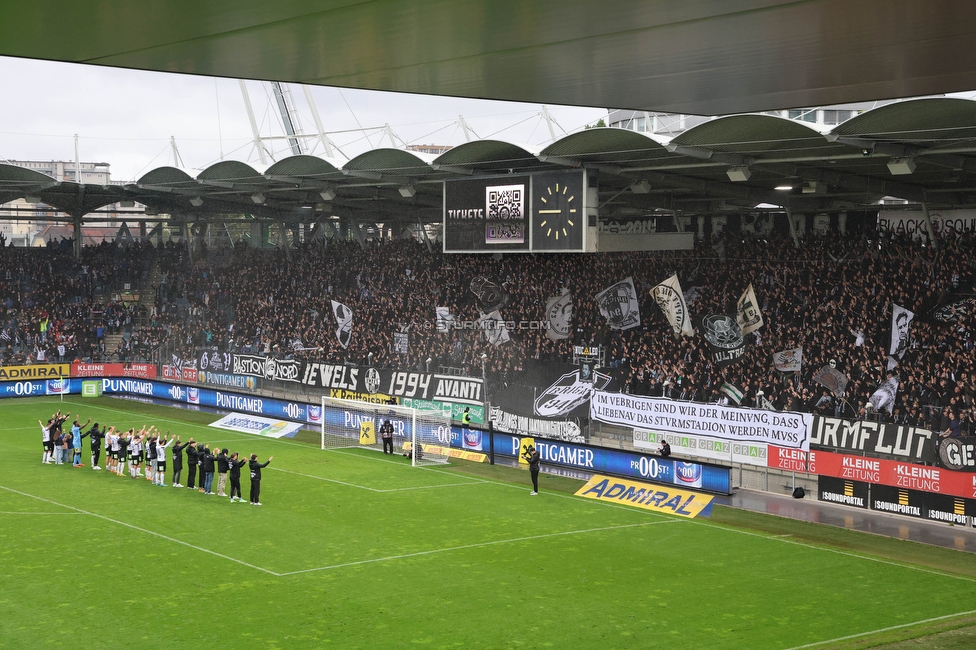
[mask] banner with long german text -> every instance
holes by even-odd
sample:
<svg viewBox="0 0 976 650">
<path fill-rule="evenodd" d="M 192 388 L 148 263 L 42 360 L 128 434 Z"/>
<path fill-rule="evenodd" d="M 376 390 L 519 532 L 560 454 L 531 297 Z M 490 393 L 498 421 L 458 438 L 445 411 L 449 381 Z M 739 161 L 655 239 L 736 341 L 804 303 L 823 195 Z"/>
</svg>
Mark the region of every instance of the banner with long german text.
<svg viewBox="0 0 976 650">
<path fill-rule="evenodd" d="M 679 402 L 664 398 L 644 397 L 595 390 L 590 401 L 591 418 L 608 424 L 680 435 L 687 434 L 729 441 L 765 443 L 790 448 L 809 450 L 808 433 L 812 419 L 810 414 L 791 412 L 777 412 Z"/>
</svg>

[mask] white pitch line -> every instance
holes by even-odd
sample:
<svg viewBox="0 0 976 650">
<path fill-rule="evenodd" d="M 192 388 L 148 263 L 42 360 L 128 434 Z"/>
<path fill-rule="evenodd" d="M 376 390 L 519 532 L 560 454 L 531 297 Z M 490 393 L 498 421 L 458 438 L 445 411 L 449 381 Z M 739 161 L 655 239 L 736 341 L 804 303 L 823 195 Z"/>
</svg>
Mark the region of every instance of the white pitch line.
<svg viewBox="0 0 976 650">
<path fill-rule="evenodd" d="M 677 520 L 663 520 L 659 521 L 637 523 L 543 534 L 502 540 L 498 540 L 423 551 L 379 558 L 367 559 L 314 568 L 281 573 L 277 574 L 282 577 L 292 575 L 336 569 L 372 563 L 383 562 L 461 550 L 476 548 L 556 537 L 604 531 L 608 531 L 676 522 Z"/>
<path fill-rule="evenodd" d="M 403 491 L 449 487 L 475 485 L 487 483 L 487 481 L 479 480 L 472 480 L 461 483 L 453 483 L 399 488 L 381 489 L 375 488 L 329 478 L 269 466 L 266 469 L 309 478 L 361 489 L 377 493 L 387 493 Z"/>
<path fill-rule="evenodd" d="M 83 515 L 88 513 L 76 512 L 36 512 L 14 511 L 0 511 L 0 515 L 70 515 Z"/>
<path fill-rule="evenodd" d="M 812 643 L 793 647 L 786 650 L 799 650 L 807 648 L 811 648 L 826 644 L 844 641 L 858 638 L 866 636 L 915 626 L 927 623 L 939 621 L 972 614 L 976 613 L 976 609 L 968 611 L 945 615 L 904 624 L 897 625 L 870 631 L 860 633 Z"/>
<path fill-rule="evenodd" d="M 0 489 L 62 507 L 75 511 L 80 514 L 88 515 L 147 534 L 151 535 L 206 553 L 210 554 L 271 575 L 278 576 L 282 575 L 275 572 L 202 547 L 197 546 L 184 541 L 105 516 L 28 493 L 4 486 L 0 486 Z"/>
</svg>

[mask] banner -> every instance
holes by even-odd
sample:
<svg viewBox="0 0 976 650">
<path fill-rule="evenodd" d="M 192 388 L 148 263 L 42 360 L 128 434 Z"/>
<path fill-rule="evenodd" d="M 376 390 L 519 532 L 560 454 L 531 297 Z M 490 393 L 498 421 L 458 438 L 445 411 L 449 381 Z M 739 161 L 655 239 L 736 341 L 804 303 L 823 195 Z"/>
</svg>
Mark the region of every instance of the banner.
<svg viewBox="0 0 976 650">
<path fill-rule="evenodd" d="M 812 379 L 830 390 L 833 395 L 837 397 L 844 397 L 846 393 L 846 389 L 849 379 L 845 374 L 828 365 L 827 364 L 814 373 Z"/>
<path fill-rule="evenodd" d="M 888 457 L 901 460 L 920 463 L 934 463 L 936 459 L 936 434 L 926 429 L 904 425 L 887 424 L 870 421 L 854 421 L 813 415 L 810 433 L 810 443 L 812 448 L 825 448 L 875 456 Z"/>
<path fill-rule="evenodd" d="M 904 356 L 908 349 L 910 341 L 910 327 L 914 317 L 914 312 L 893 303 L 891 335 L 888 364 L 887 369 L 891 370 L 903 360 Z"/>
<path fill-rule="evenodd" d="M 197 366 L 200 371 L 209 370 L 215 372 L 233 372 L 233 354 L 229 352 L 205 351 L 200 353 L 197 362 Z"/>
<path fill-rule="evenodd" d="M 897 461 L 856 456 L 820 451 L 811 451 L 809 455 L 809 472 L 827 476 L 928 492 L 957 496 L 969 499 L 976 497 L 976 474 L 965 472 L 957 472 L 941 468 Z"/>
<path fill-rule="evenodd" d="M 928 232 L 924 214 L 920 211 L 881 210 L 879 214 L 878 223 L 880 231 L 887 233 L 907 234 L 913 238 L 928 238 Z M 954 238 L 964 233 L 976 231 L 976 211 L 964 209 L 956 210 L 931 211 L 929 215 L 933 229 L 937 236 Z"/>
<path fill-rule="evenodd" d="M 680 435 L 660 433 L 644 429 L 633 429 L 633 444 L 636 449 L 645 449 L 657 454 L 663 440 L 667 440 L 671 448 L 672 455 L 683 456 L 691 456 L 763 467 L 767 467 L 768 445 L 761 443 L 739 443 L 685 434 Z"/>
<path fill-rule="evenodd" d="M 737 323 L 743 335 L 746 335 L 763 327 L 764 322 L 752 284 L 750 283 L 737 302 Z"/>
<path fill-rule="evenodd" d="M 457 421 L 461 421 L 465 407 L 469 409 L 469 416 L 473 425 L 483 425 L 487 421 L 485 417 L 485 410 L 483 405 L 472 405 L 466 404 L 410 398 L 400 398 L 400 404 L 407 407 L 416 409 L 421 412 L 431 413 Z"/>
<path fill-rule="evenodd" d="M 155 379 L 157 374 L 155 365 L 135 363 L 108 363 L 88 364 L 75 361 L 71 366 L 71 376 L 76 377 L 131 377 L 145 379 Z"/>
<path fill-rule="evenodd" d="M 0 367 L 0 381 L 15 381 L 29 379 L 41 379 L 63 377 L 68 377 L 71 373 L 71 368 L 70 364 L 37 364 L 26 366 L 4 366 Z"/>
<path fill-rule="evenodd" d="M 777 352 L 772 355 L 774 368 L 780 372 L 800 372 L 802 365 L 802 348 L 789 349 Z"/>
<path fill-rule="evenodd" d="M 809 450 L 808 432 L 813 415 L 793 412 L 775 412 L 673 401 L 665 398 L 643 397 L 599 391 L 595 391 L 591 399 L 591 418 L 604 423 L 677 435 L 688 434 L 729 441 L 767 443 L 789 448 Z"/>
<path fill-rule="evenodd" d="M 302 362 L 292 359 L 278 359 L 270 357 L 251 355 L 233 354 L 233 366 L 227 370 L 234 374 L 241 375 L 259 377 L 269 380 L 291 382 L 299 382 L 302 372 Z"/>
<path fill-rule="evenodd" d="M 572 323 L 573 302 L 572 295 L 565 287 L 558 296 L 554 296 L 547 299 L 545 307 L 546 318 L 548 325 L 546 336 L 552 340 L 560 340 L 570 338 Z"/>
<path fill-rule="evenodd" d="M 677 274 L 675 274 L 650 290 L 651 294 L 672 327 L 675 336 L 694 336 L 694 331 L 684 295 L 683 296 Z"/>
<path fill-rule="evenodd" d="M 605 388 L 610 382 L 610 377 L 595 370 L 592 381 L 583 379 L 581 370 L 576 370 L 564 374 L 539 394 L 534 401 L 534 414 L 546 417 L 565 417 L 588 401 L 593 391 Z"/>
<path fill-rule="evenodd" d="M 256 391 L 258 379 L 252 376 L 236 375 L 206 371 L 199 371 L 197 375 L 199 383 L 226 388 L 236 388 L 249 391 Z"/>
<path fill-rule="evenodd" d="M 471 292 L 476 298 L 479 311 L 483 313 L 488 313 L 496 310 L 503 306 L 507 300 L 508 296 L 499 283 L 483 276 L 477 276 L 470 281 L 469 288 Z"/>
<path fill-rule="evenodd" d="M 477 378 L 421 373 L 314 362 L 305 362 L 299 382 L 305 385 L 320 389 L 337 389 L 372 395 L 381 393 L 390 396 L 456 403 L 474 406 L 484 405 L 483 379 Z"/>
<path fill-rule="evenodd" d="M 208 425 L 212 427 L 273 438 L 292 437 L 302 428 L 301 424 L 270 419 L 258 416 L 238 413 L 232 413 Z"/>
<path fill-rule="evenodd" d="M 711 354 L 711 360 L 714 365 L 719 368 L 739 360 L 745 354 L 745 347 L 743 335 L 736 321 L 724 314 L 716 314 L 701 317 L 701 331 L 709 346 Z"/>
<path fill-rule="evenodd" d="M 409 352 L 409 337 L 407 332 L 396 332 L 394 335 L 394 353 L 400 355 L 407 355 Z"/>
<path fill-rule="evenodd" d="M 618 330 L 626 330 L 639 326 L 641 321 L 637 296 L 632 277 L 628 277 L 624 280 L 615 284 L 599 293 L 595 297 L 600 313 L 607 321 L 611 329 Z"/>
<path fill-rule="evenodd" d="M 334 316 L 337 323 L 336 335 L 340 344 L 344 348 L 348 348 L 351 341 L 353 318 L 353 312 L 345 305 L 332 299 L 331 304 Z"/>
<path fill-rule="evenodd" d="M 496 431 L 524 435 L 545 437 L 550 439 L 574 442 L 585 442 L 579 422 L 570 420 L 550 420 L 517 415 L 506 411 L 496 406 L 492 406 L 490 410 L 490 419 Z"/>
<path fill-rule="evenodd" d="M 953 470 L 976 471 L 976 444 L 970 439 L 948 438 L 940 439 L 934 436 L 934 441 L 938 446 L 938 457 L 944 467 Z"/>
<path fill-rule="evenodd" d="M 711 510 L 712 496 L 623 479 L 596 474 L 574 494 L 587 498 L 633 506 L 649 510 L 692 518 L 699 515 L 708 516 Z"/>
<path fill-rule="evenodd" d="M 933 320 L 939 323 L 954 323 L 968 316 L 976 311 L 976 297 L 970 297 L 960 298 L 957 296 L 955 300 L 941 304 L 933 311 L 931 316 Z"/>
</svg>

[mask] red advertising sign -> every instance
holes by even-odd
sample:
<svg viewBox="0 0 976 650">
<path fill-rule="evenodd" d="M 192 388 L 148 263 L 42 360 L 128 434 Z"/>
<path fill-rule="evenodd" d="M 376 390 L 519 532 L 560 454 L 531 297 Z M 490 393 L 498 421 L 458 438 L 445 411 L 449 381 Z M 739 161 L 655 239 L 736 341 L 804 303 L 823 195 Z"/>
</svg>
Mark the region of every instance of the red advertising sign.
<svg viewBox="0 0 976 650">
<path fill-rule="evenodd" d="M 156 379 L 156 369 L 154 365 L 138 363 L 97 363 L 89 364 L 78 362 L 73 362 L 71 368 L 71 377 L 124 377 L 144 379 Z"/>
<path fill-rule="evenodd" d="M 808 472 L 808 456 L 813 452 L 806 452 L 799 449 L 792 449 L 773 446 L 769 444 L 767 456 L 767 467 L 789 471 Z"/>
<path fill-rule="evenodd" d="M 976 499 L 976 474 L 949 470 L 942 468 L 889 460 L 878 459 L 819 451 L 810 451 L 808 472 L 820 475 L 928 492 Z M 772 466 L 772 448 L 770 448 L 770 466 Z"/>
<path fill-rule="evenodd" d="M 162 368 L 162 374 L 163 378 L 179 381 L 183 381 L 196 382 L 198 378 L 198 370 L 194 367 L 188 367 L 180 368 L 176 366 L 168 365 L 164 365 Z"/>
</svg>

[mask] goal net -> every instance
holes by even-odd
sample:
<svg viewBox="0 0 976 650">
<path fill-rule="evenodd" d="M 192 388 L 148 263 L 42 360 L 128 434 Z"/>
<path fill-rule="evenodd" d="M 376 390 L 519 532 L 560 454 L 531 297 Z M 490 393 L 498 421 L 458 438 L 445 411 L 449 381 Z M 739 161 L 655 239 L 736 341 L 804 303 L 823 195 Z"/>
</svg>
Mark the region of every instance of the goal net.
<svg viewBox="0 0 976 650">
<path fill-rule="evenodd" d="M 382 431 L 385 423 L 389 423 L 393 430 L 392 440 L 393 453 L 407 455 L 414 466 L 446 463 L 449 457 L 447 453 L 451 436 L 451 421 L 449 417 L 404 406 L 384 404 L 376 404 L 352 400 L 346 400 L 322 396 L 321 449 L 364 447 L 383 450 Z"/>
</svg>

